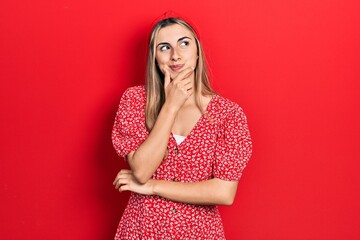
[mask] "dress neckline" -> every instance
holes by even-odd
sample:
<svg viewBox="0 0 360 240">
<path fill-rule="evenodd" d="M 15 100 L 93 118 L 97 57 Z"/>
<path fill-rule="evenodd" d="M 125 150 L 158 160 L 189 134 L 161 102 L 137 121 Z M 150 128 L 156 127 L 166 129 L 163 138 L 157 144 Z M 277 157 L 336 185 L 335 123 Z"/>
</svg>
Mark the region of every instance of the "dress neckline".
<svg viewBox="0 0 360 240">
<path fill-rule="evenodd" d="M 176 134 L 175 134 L 171 131 L 170 135 L 172 136 L 170 137 L 174 139 L 177 146 L 179 146 L 185 142 L 186 142 L 188 138 L 190 138 L 193 133 L 203 120 L 208 113 L 210 109 L 211 111 L 211 106 L 214 100 L 217 95 L 215 94 L 213 94 L 205 109 L 204 114 L 201 115 L 196 123 L 189 133 L 188 135 L 184 136 Z M 184 140 L 179 144 L 178 145 L 174 136 L 174 135 L 180 136 L 184 137 Z"/>
</svg>

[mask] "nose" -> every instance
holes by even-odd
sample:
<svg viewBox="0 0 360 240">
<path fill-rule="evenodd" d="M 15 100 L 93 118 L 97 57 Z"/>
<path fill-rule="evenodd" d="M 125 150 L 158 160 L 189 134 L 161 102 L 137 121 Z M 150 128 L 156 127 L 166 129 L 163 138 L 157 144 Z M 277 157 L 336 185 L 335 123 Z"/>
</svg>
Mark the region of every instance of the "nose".
<svg viewBox="0 0 360 240">
<path fill-rule="evenodd" d="M 175 50 L 177 49 L 173 49 L 172 52 L 171 60 L 175 62 L 181 59 L 181 58 L 177 51 Z"/>
</svg>

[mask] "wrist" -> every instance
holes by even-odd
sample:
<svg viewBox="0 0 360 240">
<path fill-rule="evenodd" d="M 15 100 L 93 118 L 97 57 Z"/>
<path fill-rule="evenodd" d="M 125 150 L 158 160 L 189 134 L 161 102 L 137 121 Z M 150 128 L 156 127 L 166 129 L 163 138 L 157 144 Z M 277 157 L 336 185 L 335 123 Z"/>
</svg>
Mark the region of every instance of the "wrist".
<svg viewBox="0 0 360 240">
<path fill-rule="evenodd" d="M 179 109 L 179 108 L 165 101 L 164 106 L 163 104 L 162 109 L 165 113 L 174 115 L 177 114 L 177 113 Z"/>
<path fill-rule="evenodd" d="M 157 195 L 156 192 L 156 186 L 157 180 L 151 179 L 149 179 L 147 183 L 148 184 L 149 184 L 150 191 L 150 195 Z"/>
</svg>

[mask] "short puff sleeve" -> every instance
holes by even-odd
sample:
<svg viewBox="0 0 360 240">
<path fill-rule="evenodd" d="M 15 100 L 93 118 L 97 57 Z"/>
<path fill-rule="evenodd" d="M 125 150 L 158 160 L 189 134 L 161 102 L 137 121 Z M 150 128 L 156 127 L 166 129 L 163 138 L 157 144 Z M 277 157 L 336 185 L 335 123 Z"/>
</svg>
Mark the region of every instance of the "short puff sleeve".
<svg viewBox="0 0 360 240">
<path fill-rule="evenodd" d="M 245 114 L 244 113 L 240 106 L 236 105 L 233 110 L 231 110 L 225 118 L 222 124 L 220 135 L 217 140 L 217 145 L 215 151 L 215 158 L 213 168 L 213 177 L 229 181 L 235 181 L 240 179 L 242 172 L 250 158 L 252 151 L 252 144 L 250 135 Z"/>
<path fill-rule="evenodd" d="M 147 137 L 147 132 L 145 124 L 145 115 L 144 111 L 145 107 L 145 95 L 143 87 L 133 87 L 126 90 L 122 96 L 119 105 L 116 115 L 115 120 L 112 131 L 112 142 L 115 149 L 118 155 L 125 158 L 131 151 L 135 151 L 142 143 Z"/>
</svg>

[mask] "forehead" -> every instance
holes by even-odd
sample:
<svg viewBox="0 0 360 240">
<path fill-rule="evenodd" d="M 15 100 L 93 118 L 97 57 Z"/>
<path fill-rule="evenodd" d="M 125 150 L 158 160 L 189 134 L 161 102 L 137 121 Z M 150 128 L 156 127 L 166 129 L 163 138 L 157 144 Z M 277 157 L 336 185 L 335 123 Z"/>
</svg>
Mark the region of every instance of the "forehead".
<svg viewBox="0 0 360 240">
<path fill-rule="evenodd" d="M 175 43 L 177 42 L 179 38 L 187 36 L 186 37 L 192 38 L 193 35 L 192 34 L 190 30 L 183 26 L 178 24 L 173 24 L 160 29 L 156 38 L 156 44 L 162 42 Z"/>
</svg>

